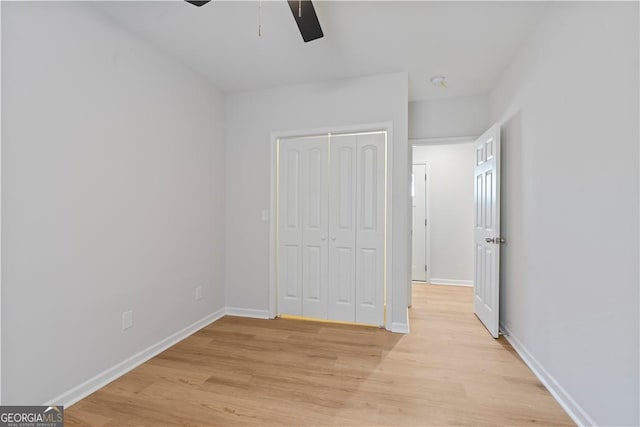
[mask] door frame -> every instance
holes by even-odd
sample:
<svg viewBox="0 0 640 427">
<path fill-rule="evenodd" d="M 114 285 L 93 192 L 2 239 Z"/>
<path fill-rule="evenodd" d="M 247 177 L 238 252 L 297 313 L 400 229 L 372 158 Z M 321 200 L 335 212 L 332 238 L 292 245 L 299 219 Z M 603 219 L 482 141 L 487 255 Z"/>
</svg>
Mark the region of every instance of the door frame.
<svg viewBox="0 0 640 427">
<path fill-rule="evenodd" d="M 416 147 L 434 145 L 449 145 L 471 143 L 475 142 L 480 136 L 467 135 L 469 136 L 441 137 L 413 138 L 409 138 L 409 144 L 411 148 L 412 159 L 414 159 L 413 153 Z M 428 220 L 428 224 L 431 224 L 430 211 L 430 186 L 431 178 L 430 174 L 429 161 L 419 162 L 412 161 L 412 165 L 417 164 L 427 163 L 428 182 L 426 187 L 427 195 L 427 208 L 426 215 Z M 430 256 L 431 252 L 430 243 L 430 237 L 431 233 L 427 233 L 427 243 L 428 247 L 426 248 L 428 269 L 426 278 L 428 283 L 430 283 L 431 275 L 431 267 Z M 429 226 L 429 231 L 431 230 L 431 226 Z M 411 258 L 413 255 L 411 252 Z"/>
<path fill-rule="evenodd" d="M 270 135 L 270 190 L 269 225 L 270 229 L 269 250 L 269 318 L 274 319 L 277 314 L 277 180 L 278 140 L 282 138 L 313 136 L 318 136 L 326 134 L 338 134 L 359 133 L 379 131 L 386 131 L 386 162 L 385 167 L 386 171 L 385 206 L 386 212 L 385 235 L 385 263 L 384 267 L 385 297 L 385 306 L 384 325 L 387 330 L 392 330 L 393 291 L 394 287 L 392 274 L 393 258 L 393 237 L 392 233 L 393 215 L 392 203 L 393 199 L 393 135 L 392 122 L 380 122 L 364 124 L 341 126 L 332 126 L 308 129 L 303 129 L 283 131 L 273 131 Z"/>
<path fill-rule="evenodd" d="M 413 171 L 413 166 L 420 165 L 424 165 L 425 167 L 426 180 L 425 185 L 425 218 L 427 222 L 425 232 L 425 259 L 424 261 L 427 268 L 425 276 L 425 283 L 429 283 L 431 270 L 430 265 L 430 231 L 431 227 L 430 208 L 430 184 L 431 180 L 430 171 L 430 166 L 429 161 L 412 162 L 412 173 Z M 413 145 L 412 150 L 413 152 Z M 413 233 L 412 238 L 413 240 Z"/>
</svg>

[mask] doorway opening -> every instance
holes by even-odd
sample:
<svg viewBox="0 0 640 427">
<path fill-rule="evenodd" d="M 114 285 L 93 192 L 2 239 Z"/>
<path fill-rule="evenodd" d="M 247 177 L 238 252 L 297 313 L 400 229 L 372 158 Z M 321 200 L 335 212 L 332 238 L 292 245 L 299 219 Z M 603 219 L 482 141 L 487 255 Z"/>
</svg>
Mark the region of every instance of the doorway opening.
<svg viewBox="0 0 640 427">
<path fill-rule="evenodd" d="M 473 287 L 474 281 L 474 184 L 475 138 L 447 138 L 412 141 L 413 170 L 411 184 L 412 206 L 412 282 L 414 286 L 436 285 Z"/>
<path fill-rule="evenodd" d="M 420 257 L 425 253 L 425 268 L 429 274 L 421 275 L 419 269 L 415 269 L 417 279 L 423 278 L 426 285 L 452 285 L 473 287 L 473 300 L 474 312 L 494 338 L 499 338 L 499 296 L 500 246 L 506 242 L 500 235 L 500 126 L 495 124 L 475 140 L 435 141 L 425 144 L 413 144 L 412 158 L 415 170 L 412 188 L 414 195 L 415 214 L 420 216 L 422 191 L 416 183 L 421 181 L 421 177 L 415 177 L 423 170 L 420 165 L 425 164 L 425 200 L 425 220 L 423 225 L 420 218 L 415 218 L 412 236 L 414 252 L 412 256 Z M 417 266 L 423 260 L 412 260 Z M 424 233 L 418 228 L 425 227 Z"/>
</svg>

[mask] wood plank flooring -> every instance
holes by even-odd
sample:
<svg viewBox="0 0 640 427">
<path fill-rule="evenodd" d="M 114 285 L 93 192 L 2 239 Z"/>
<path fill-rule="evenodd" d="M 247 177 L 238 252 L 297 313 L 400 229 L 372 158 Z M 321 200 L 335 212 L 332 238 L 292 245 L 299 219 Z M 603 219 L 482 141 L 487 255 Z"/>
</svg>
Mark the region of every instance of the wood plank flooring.
<svg viewBox="0 0 640 427">
<path fill-rule="evenodd" d="M 410 311 L 411 335 L 399 335 L 375 328 L 280 319 L 266 320 L 226 317 L 208 326 L 66 410 L 66 426 L 154 426 L 311 425 L 324 426 L 347 425 L 439 426 L 446 425 L 575 425 L 502 337 L 495 341 L 472 313 L 472 289 L 462 287 L 414 285 L 413 307 Z"/>
</svg>

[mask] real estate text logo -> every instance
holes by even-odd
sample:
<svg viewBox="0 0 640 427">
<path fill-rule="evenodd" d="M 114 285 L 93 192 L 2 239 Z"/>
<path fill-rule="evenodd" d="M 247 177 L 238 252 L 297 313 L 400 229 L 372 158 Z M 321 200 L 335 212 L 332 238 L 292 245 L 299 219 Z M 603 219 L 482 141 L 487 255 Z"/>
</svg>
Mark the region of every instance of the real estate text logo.
<svg viewBox="0 0 640 427">
<path fill-rule="evenodd" d="M 64 406 L 0 406 L 0 427 L 64 427 Z"/>
</svg>

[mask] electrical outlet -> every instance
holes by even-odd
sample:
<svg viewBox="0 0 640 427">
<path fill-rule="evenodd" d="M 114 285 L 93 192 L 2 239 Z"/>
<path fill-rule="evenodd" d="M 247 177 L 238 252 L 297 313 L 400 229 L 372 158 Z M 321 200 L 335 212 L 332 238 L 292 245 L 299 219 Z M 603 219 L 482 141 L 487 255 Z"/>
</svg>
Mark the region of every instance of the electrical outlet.
<svg viewBox="0 0 640 427">
<path fill-rule="evenodd" d="M 201 300 L 203 296 L 203 290 L 202 286 L 197 286 L 195 289 L 195 300 Z"/>
<path fill-rule="evenodd" d="M 126 330 L 132 327 L 133 325 L 133 312 L 134 311 L 130 310 L 122 313 L 122 330 Z"/>
</svg>

